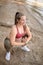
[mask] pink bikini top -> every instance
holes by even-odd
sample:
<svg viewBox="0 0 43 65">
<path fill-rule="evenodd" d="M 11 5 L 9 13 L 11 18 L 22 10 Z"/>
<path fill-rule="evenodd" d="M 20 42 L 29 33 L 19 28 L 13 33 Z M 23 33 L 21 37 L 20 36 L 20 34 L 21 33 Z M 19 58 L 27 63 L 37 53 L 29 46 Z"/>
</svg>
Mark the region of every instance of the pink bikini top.
<svg viewBox="0 0 43 65">
<path fill-rule="evenodd" d="M 24 33 L 20 34 L 18 29 L 17 27 L 17 31 L 16 38 L 20 38 L 26 34 Z"/>
</svg>

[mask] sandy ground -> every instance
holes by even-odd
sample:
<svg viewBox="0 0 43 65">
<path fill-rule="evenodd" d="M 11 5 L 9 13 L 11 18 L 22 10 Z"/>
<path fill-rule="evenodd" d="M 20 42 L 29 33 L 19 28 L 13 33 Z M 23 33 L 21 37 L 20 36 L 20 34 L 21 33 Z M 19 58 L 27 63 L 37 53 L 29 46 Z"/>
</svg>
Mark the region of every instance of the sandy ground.
<svg viewBox="0 0 43 65">
<path fill-rule="evenodd" d="M 20 7 L 18 7 L 19 11 L 23 11 L 22 10 L 24 7 L 23 13 L 25 11 L 27 13 L 25 13 L 27 17 L 27 23 L 30 28 L 30 30 L 32 34 L 32 38 L 30 42 L 29 42 L 27 46 L 29 47 L 31 51 L 29 52 L 25 52 L 19 48 L 14 48 L 14 52 L 12 56 L 11 54 L 11 59 L 8 63 L 5 59 L 6 50 L 4 48 L 4 40 L 7 35 L 9 35 L 10 29 L 9 27 L 0 26 L 0 65 L 43 65 L 43 28 L 36 19 L 35 20 L 33 16 L 30 16 L 32 15 L 28 12 L 30 11 L 27 11 L 25 7 L 17 5 Z M 19 10 L 19 8 L 20 8 L 20 9 Z M 28 20 L 28 18 L 29 18 L 29 19 Z"/>
</svg>

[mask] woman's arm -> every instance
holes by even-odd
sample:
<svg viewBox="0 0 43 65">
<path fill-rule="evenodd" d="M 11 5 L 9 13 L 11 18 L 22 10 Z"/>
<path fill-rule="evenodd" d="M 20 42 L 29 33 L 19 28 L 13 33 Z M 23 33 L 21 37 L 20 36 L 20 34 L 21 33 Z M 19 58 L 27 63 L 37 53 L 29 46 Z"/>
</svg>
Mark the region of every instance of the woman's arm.
<svg viewBox="0 0 43 65">
<path fill-rule="evenodd" d="M 32 36 L 32 35 L 28 26 L 26 24 L 25 29 L 25 31 L 28 36 L 29 37 L 25 38 L 25 42 L 27 43 L 31 40 Z"/>
<path fill-rule="evenodd" d="M 17 32 L 16 27 L 17 26 L 13 26 L 10 33 L 10 37 L 11 45 L 19 46 L 24 45 L 26 44 L 23 42 L 16 42 L 15 40 Z"/>
</svg>

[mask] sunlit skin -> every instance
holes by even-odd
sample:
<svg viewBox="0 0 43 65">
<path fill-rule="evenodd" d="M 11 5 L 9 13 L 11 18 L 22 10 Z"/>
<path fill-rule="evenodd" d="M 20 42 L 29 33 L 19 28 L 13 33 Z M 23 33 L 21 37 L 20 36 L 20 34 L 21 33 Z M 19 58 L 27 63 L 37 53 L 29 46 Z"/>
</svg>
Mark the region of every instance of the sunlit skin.
<svg viewBox="0 0 43 65">
<path fill-rule="evenodd" d="M 17 25 L 15 25 L 12 26 L 11 31 L 9 36 L 11 43 L 11 45 L 20 46 L 25 45 L 27 41 L 28 42 L 31 40 L 32 36 L 29 28 L 26 24 L 26 16 L 22 16 L 20 20 L 17 21 L 19 21 Z M 17 30 L 18 27 L 19 33 L 26 33 L 28 36 L 28 38 L 24 38 L 16 39 Z M 25 25 L 25 29 L 24 31 L 24 27 Z M 17 26 L 17 28 L 15 27 Z M 22 43 L 21 41 L 22 39 Z M 16 42 L 16 40 L 17 40 L 17 41 Z"/>
</svg>

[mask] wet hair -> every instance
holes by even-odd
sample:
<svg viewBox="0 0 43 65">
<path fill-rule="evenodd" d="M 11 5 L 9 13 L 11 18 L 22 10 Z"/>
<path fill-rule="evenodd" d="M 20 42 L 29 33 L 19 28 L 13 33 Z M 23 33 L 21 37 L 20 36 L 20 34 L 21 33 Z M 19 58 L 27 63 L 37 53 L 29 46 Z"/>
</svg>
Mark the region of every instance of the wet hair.
<svg viewBox="0 0 43 65">
<path fill-rule="evenodd" d="M 24 14 L 20 12 L 16 12 L 15 17 L 15 26 L 21 18 L 23 15 L 24 17 Z"/>
</svg>

